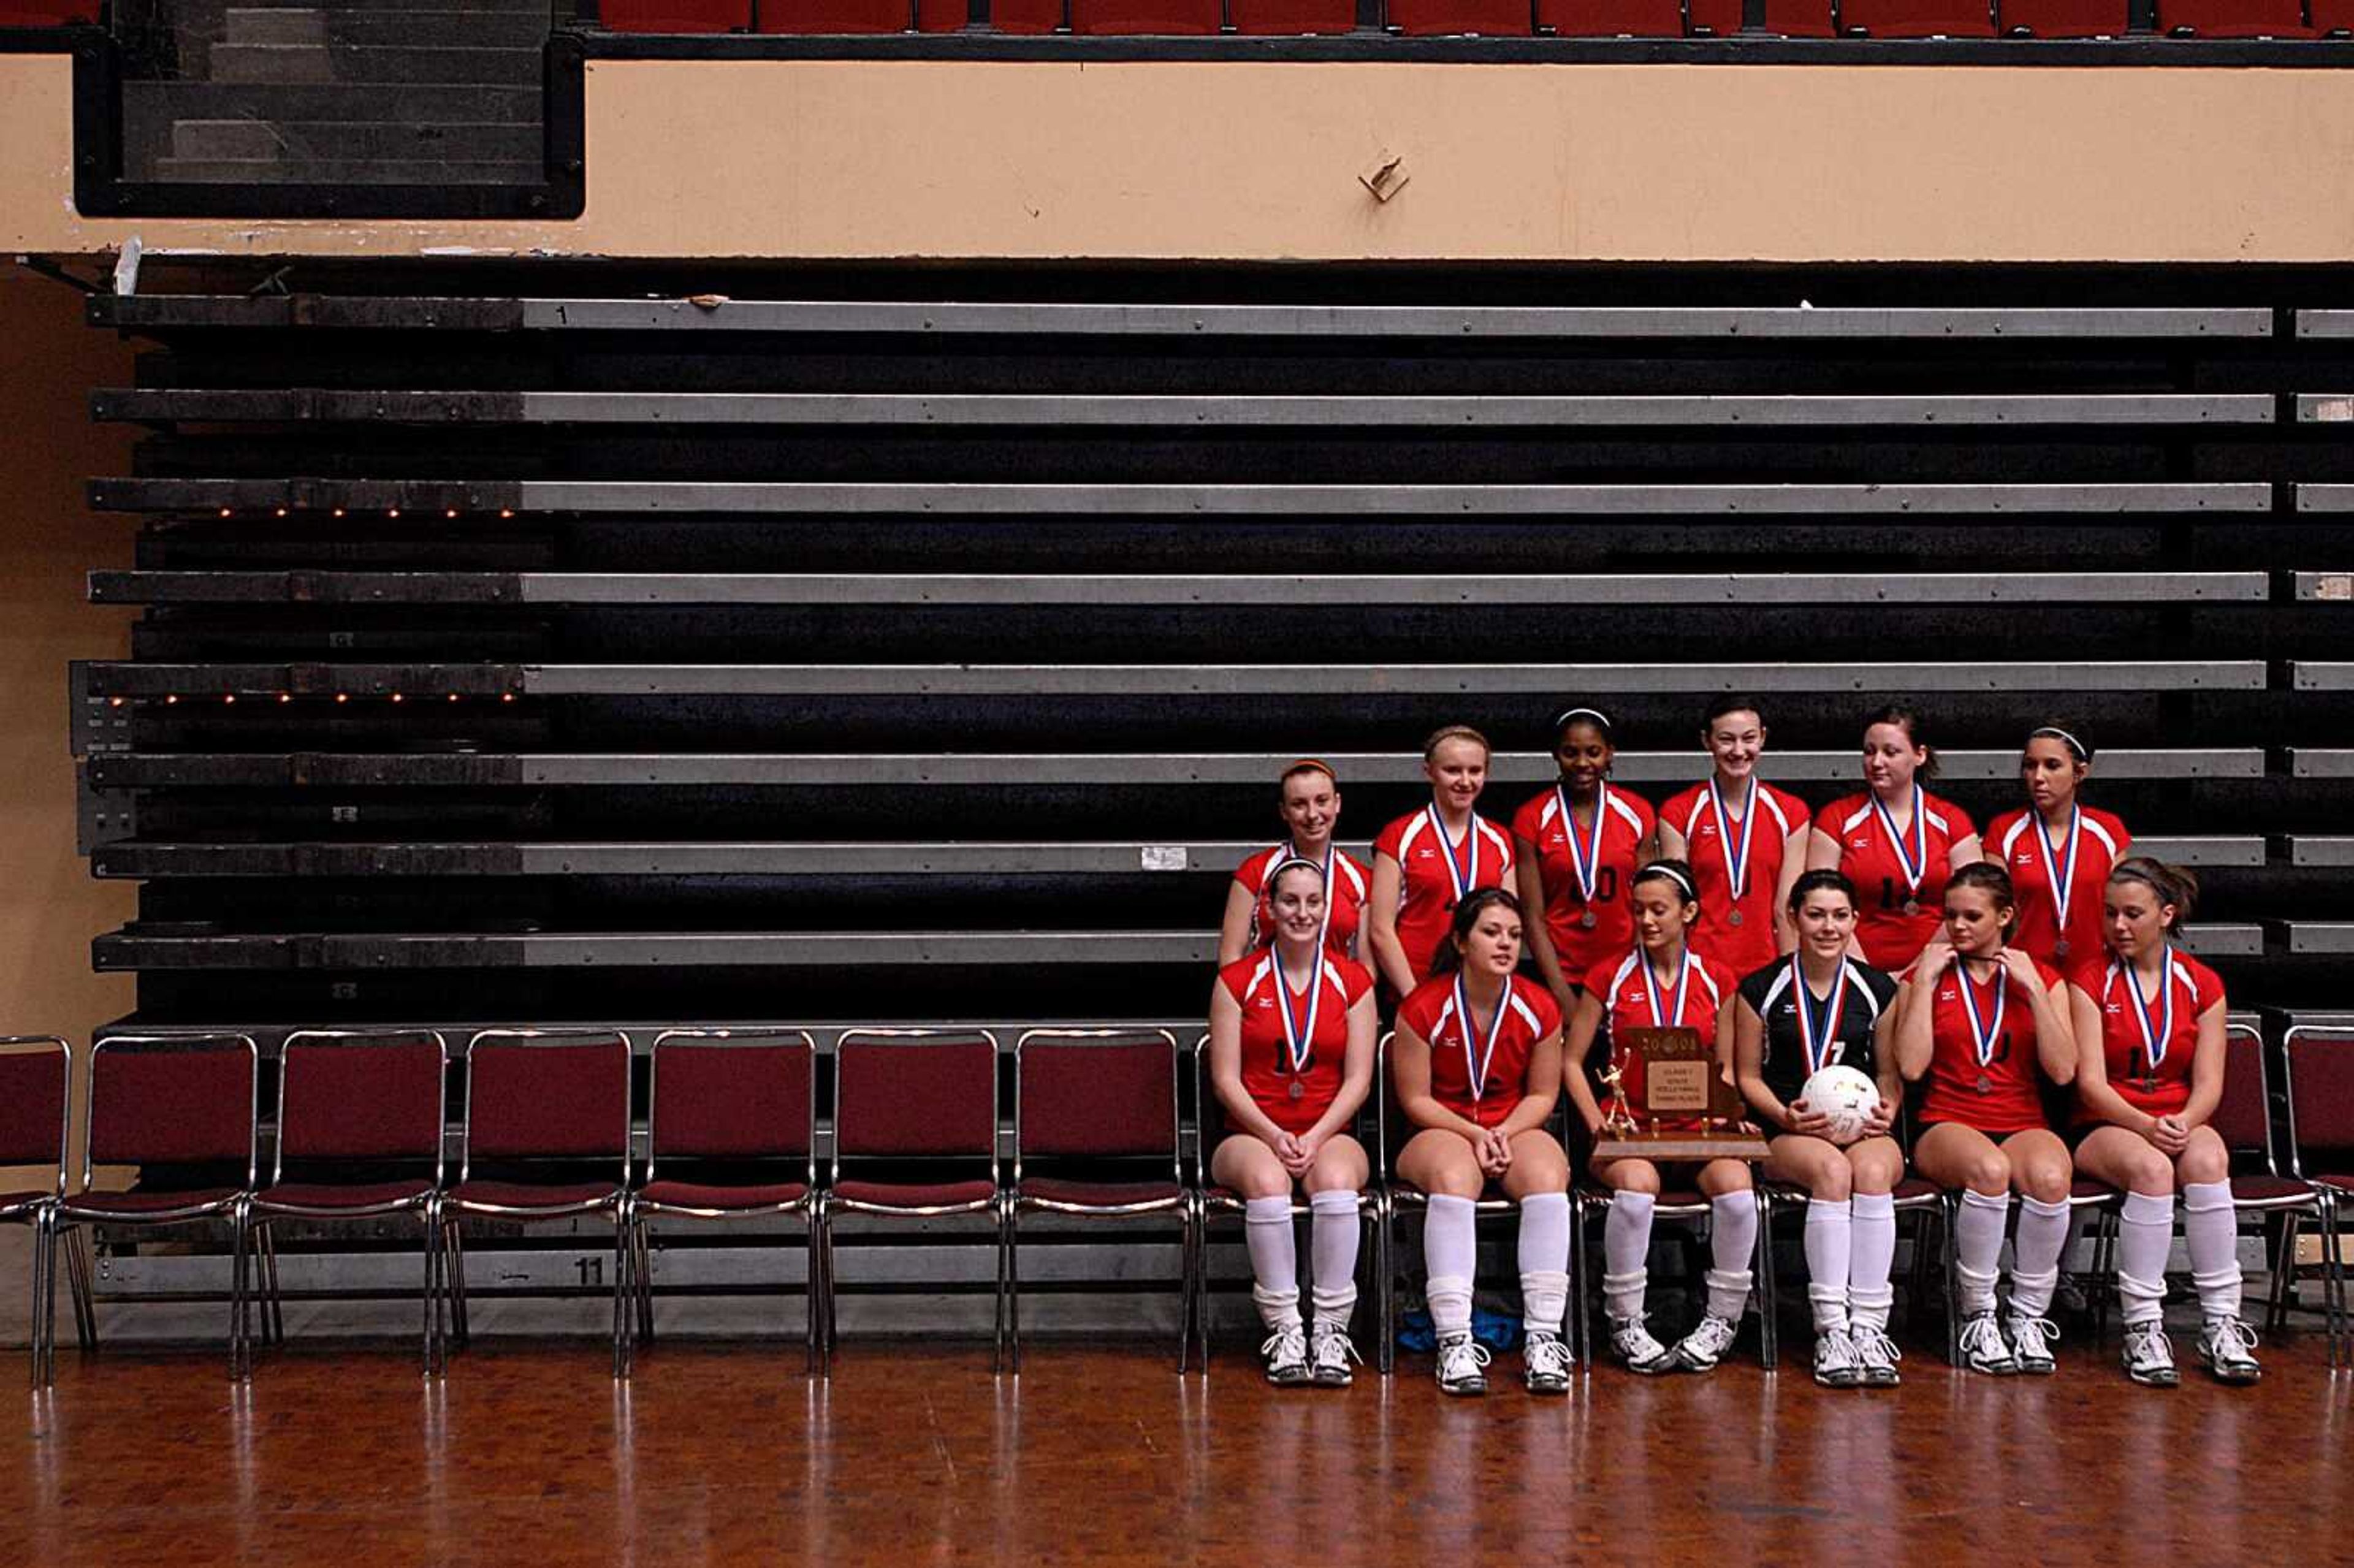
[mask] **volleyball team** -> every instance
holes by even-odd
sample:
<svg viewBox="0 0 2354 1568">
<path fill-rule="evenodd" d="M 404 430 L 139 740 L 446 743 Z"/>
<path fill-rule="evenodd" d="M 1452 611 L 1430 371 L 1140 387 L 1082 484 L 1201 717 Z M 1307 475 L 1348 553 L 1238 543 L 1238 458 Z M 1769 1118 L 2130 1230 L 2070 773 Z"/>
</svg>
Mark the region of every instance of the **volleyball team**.
<svg viewBox="0 0 2354 1568">
<path fill-rule="evenodd" d="M 1525 1383 L 1534 1394 L 1567 1392 L 1571 1156 L 1549 1129 L 1563 1094 L 1590 1148 L 1619 1091 L 1640 1102 L 1639 1058 L 1598 1086 L 1615 1031 L 1683 1026 L 1712 1041 L 1771 1150 L 1763 1163 L 1591 1160 L 1586 1173 L 1609 1192 L 1601 1285 L 1609 1354 L 1634 1373 L 1709 1371 L 1730 1347 L 1751 1293 L 1758 1178 L 1806 1192 L 1804 1244 L 1818 1383 L 1840 1387 L 1895 1385 L 1900 1354 L 1889 1335 L 1897 1185 L 1910 1170 L 1960 1198 L 1954 1231 L 1963 1365 L 1996 1376 L 2054 1371 L 2052 1303 L 2078 1171 L 2125 1193 L 2115 1255 L 2126 1374 L 2153 1387 L 2179 1381 L 2160 1308 L 2178 1200 L 2202 1317 L 2198 1358 L 2224 1383 L 2256 1382 L 2255 1336 L 2244 1322 L 2226 1150 L 2211 1126 L 2225 1070 L 2226 995 L 2216 974 L 2173 942 L 2197 892 L 2190 874 L 2132 853 L 2125 823 L 2080 800 L 2094 748 L 2056 725 L 2031 732 L 2020 761 L 2028 802 L 1985 829 L 1926 788 L 1936 766 L 1914 712 L 1891 706 L 1862 733 L 1863 789 L 1817 811 L 1757 776 L 1767 732 L 1755 703 L 1736 697 L 1712 705 L 1702 731 L 1712 774 L 1658 808 L 1614 783 L 1611 721 L 1592 707 L 1556 719 L 1557 779 L 1501 825 L 1479 813 L 1491 753 L 1477 730 L 1450 726 L 1426 745 L 1429 804 L 1382 829 L 1370 870 L 1334 847 L 1342 792 L 1331 766 L 1302 759 L 1279 779 L 1286 839 L 1244 863 L 1230 889 L 1210 1011 L 1210 1076 L 1229 1131 L 1212 1154 L 1211 1178 L 1242 1195 L 1267 1376 L 1278 1384 L 1346 1385 L 1365 1150 L 1351 1131 L 1373 1084 L 1381 1002 L 1395 1004 L 1388 1067 L 1408 1131 L 1394 1174 L 1427 1196 L 1424 1254 L 1438 1383 L 1449 1394 L 1484 1393 L 1489 1352 L 1471 1337 L 1476 1202 L 1498 1191 L 1516 1204 Z M 1672 1344 L 1654 1330 L 1645 1308 L 1652 1208 L 1663 1188 L 1699 1191 L 1711 1209 L 1703 1312 Z M 1843 1065 L 1872 1079 L 1878 1097 L 1837 1118 L 1802 1092 L 1821 1069 Z M 1303 1316 L 1292 1208 L 1296 1190 L 1309 1206 L 1312 1287 Z M 1999 1261 L 2017 1198 L 2009 1298 L 1998 1307 Z M 1910 1153 L 1894 1136 L 1908 1086 L 1915 1090 Z"/>
</svg>

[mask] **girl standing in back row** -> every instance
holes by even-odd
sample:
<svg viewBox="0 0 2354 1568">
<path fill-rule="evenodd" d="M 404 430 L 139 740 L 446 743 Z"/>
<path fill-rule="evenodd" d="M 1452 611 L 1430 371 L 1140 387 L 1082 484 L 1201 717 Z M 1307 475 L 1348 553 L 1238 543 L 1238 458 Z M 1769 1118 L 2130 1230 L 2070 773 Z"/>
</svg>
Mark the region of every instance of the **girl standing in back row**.
<svg viewBox="0 0 2354 1568">
<path fill-rule="evenodd" d="M 2019 898 L 2019 927 L 2012 944 L 2064 971 L 2100 956 L 2104 926 L 2100 899 L 2113 868 L 2130 854 L 2131 836 L 2118 816 L 2080 802 L 2081 787 L 2091 770 L 2093 749 L 2068 728 L 2048 724 L 2031 732 L 2023 747 L 2020 769 L 2028 807 L 1999 814 L 1988 826 L 1984 840 L 1987 859 L 2006 868 Z"/>
<path fill-rule="evenodd" d="M 1659 854 L 1690 863 L 1699 887 L 1700 917 L 1691 936 L 1696 949 L 1745 976 L 1793 949 L 1797 940 L 1787 906 L 1789 890 L 1806 866 L 1811 813 L 1803 800 L 1756 777 L 1767 733 L 1754 700 L 1726 695 L 1709 705 L 1701 736 L 1714 763 L 1710 779 L 1672 797 L 1659 810 Z"/>
<path fill-rule="evenodd" d="M 1836 800 L 1815 817 L 1807 869 L 1836 869 L 1850 879 L 1859 894 L 1857 946 L 1868 965 L 1895 974 L 1913 963 L 1938 932 L 1944 891 L 1954 874 L 1981 859 L 1979 841 L 1967 816 L 1955 805 L 1927 792 L 1922 781 L 1935 776 L 1936 757 L 1923 739 L 1919 715 L 1905 706 L 1889 706 L 1870 718 L 1861 751 L 1866 791 Z"/>
<path fill-rule="evenodd" d="M 1366 908 L 1365 937 L 1375 971 L 1394 995 L 1403 999 L 1435 972 L 1457 906 L 1478 889 L 1512 885 L 1512 845 L 1503 831 L 1474 810 L 1487 781 L 1491 749 L 1480 731 L 1460 725 L 1442 727 L 1426 742 L 1425 768 L 1433 797 L 1423 809 L 1389 823 L 1375 840 L 1372 893 Z"/>
<path fill-rule="evenodd" d="M 1529 943 L 1540 974 L 1565 1019 L 1575 1011 L 1585 978 L 1596 963 L 1623 957 L 1635 940 L 1628 894 L 1636 868 L 1654 855 L 1657 821 L 1649 803 L 1608 781 L 1616 752 L 1609 718 L 1595 708 L 1569 708 L 1555 719 L 1557 782 L 1521 806 L 1512 822 L 1521 901 L 1524 907 L 1542 916 L 1532 922 Z"/>
<path fill-rule="evenodd" d="M 1311 758 L 1293 762 L 1279 778 L 1279 814 L 1288 832 L 1286 839 L 1250 856 L 1235 870 L 1218 940 L 1221 969 L 1273 940 L 1278 924 L 1266 896 L 1270 872 L 1290 859 L 1306 859 L 1322 868 L 1326 890 L 1323 941 L 1338 956 L 1355 958 L 1358 953 L 1362 907 L 1371 883 L 1368 870 L 1333 844 L 1342 800 L 1331 766 Z"/>
</svg>

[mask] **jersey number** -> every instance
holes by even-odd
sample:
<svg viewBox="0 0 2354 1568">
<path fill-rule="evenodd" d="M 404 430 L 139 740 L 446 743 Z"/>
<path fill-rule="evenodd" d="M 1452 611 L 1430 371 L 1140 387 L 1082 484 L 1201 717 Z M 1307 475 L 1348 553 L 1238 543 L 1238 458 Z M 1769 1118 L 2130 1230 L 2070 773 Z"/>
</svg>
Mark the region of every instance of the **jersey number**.
<svg viewBox="0 0 2354 1568">
<path fill-rule="evenodd" d="M 1912 896 L 1910 891 L 1901 891 L 1897 878 L 1884 877 L 1882 882 L 1881 895 L 1881 906 L 1883 912 L 1899 912 Z"/>
<path fill-rule="evenodd" d="M 1590 903 L 1598 905 L 1612 902 L 1615 898 L 1617 884 L 1616 866 L 1606 865 L 1598 868 L 1595 883 L 1595 892 Z"/>
</svg>

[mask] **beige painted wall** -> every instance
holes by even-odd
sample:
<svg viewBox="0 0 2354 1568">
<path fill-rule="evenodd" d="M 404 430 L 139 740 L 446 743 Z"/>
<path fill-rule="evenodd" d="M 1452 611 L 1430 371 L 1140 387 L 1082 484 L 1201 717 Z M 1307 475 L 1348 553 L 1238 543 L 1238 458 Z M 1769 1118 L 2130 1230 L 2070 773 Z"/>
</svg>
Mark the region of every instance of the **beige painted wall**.
<svg viewBox="0 0 2354 1568">
<path fill-rule="evenodd" d="M 69 68 L 62 57 L 0 57 L 0 251 L 98 252 L 136 229 L 149 244 L 245 253 L 409 254 L 446 248 L 636 257 L 1932 260 L 2344 260 L 2354 248 L 2354 71 L 2312 69 L 927 62 L 592 62 L 588 83 L 589 204 L 578 223 L 81 221 L 70 208 Z M 1404 154 L 1412 184 L 1386 207 L 1373 202 L 1354 177 L 1385 150 Z"/>
</svg>

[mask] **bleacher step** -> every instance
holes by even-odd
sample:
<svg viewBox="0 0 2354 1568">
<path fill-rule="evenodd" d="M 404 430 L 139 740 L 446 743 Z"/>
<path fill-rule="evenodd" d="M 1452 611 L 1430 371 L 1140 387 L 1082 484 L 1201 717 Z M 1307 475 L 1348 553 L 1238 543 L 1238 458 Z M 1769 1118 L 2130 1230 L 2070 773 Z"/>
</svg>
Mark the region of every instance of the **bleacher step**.
<svg viewBox="0 0 2354 1568">
<path fill-rule="evenodd" d="M 161 159 L 155 165 L 156 178 L 164 181 L 210 184 L 448 185 L 470 185 L 535 184 L 544 177 L 544 164 L 529 159 L 473 160 L 327 159 L 297 157 L 246 159 Z"/>
<path fill-rule="evenodd" d="M 538 124 L 543 115 L 543 92 L 537 85 L 339 83 L 172 82 L 125 82 L 126 118 L 146 118 L 151 122 L 175 124 L 184 121 L 329 122 L 446 125 L 479 123 Z"/>
<path fill-rule="evenodd" d="M 226 42 L 234 45 L 342 45 L 409 47 L 455 47 L 537 48 L 549 34 L 548 16 L 545 11 L 511 13 L 451 7 L 348 11 L 325 7 L 297 9 L 239 5 L 227 11 Z"/>
<path fill-rule="evenodd" d="M 335 82 L 449 84 L 475 83 L 531 84 L 535 91 L 543 71 L 541 51 L 530 48 L 355 46 L 337 44 L 223 44 L 214 45 L 209 54 L 214 81 L 225 83 L 311 83 Z"/>
<path fill-rule="evenodd" d="M 313 121 L 275 123 L 252 120 L 188 120 L 175 126 L 171 157 L 179 160 L 316 160 L 334 162 L 382 159 L 417 161 L 460 155 L 471 160 L 536 160 L 542 154 L 544 132 L 538 125 L 490 123 L 421 124 L 393 122 Z"/>
</svg>

